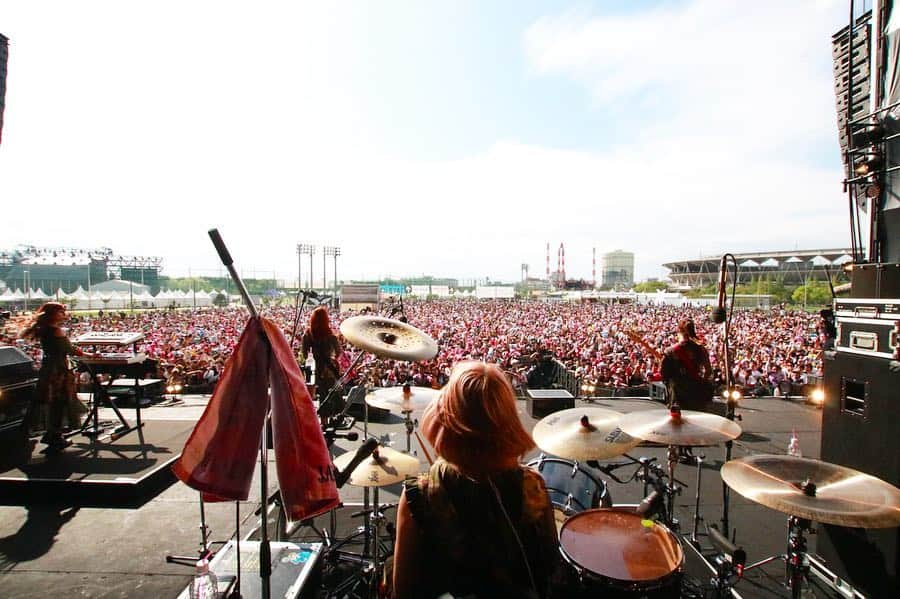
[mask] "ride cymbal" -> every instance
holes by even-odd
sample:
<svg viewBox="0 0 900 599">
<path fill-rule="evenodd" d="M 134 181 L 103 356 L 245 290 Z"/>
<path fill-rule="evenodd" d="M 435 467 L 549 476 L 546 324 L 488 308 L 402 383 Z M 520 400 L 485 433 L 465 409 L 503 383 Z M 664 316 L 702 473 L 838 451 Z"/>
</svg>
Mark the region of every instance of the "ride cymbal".
<svg viewBox="0 0 900 599">
<path fill-rule="evenodd" d="M 900 525 L 900 489 L 880 479 L 849 468 L 817 460 L 786 455 L 756 455 L 728 461 L 721 469 L 721 477 L 728 486 L 751 501 L 790 515 L 822 523 L 849 527 L 868 528 L 888 528 Z"/>
<path fill-rule="evenodd" d="M 407 478 L 415 476 L 420 472 L 420 464 L 416 457 L 380 445 L 374 452 L 354 469 L 348 480 L 349 484 L 356 486 L 371 487 L 381 487 L 400 482 Z M 334 466 L 343 471 L 355 456 L 354 452 L 348 452 L 334 459 Z"/>
<path fill-rule="evenodd" d="M 608 409 L 592 407 L 580 407 L 555 412 L 545 417 L 535 425 L 532 435 L 538 447 L 544 452 L 567 459 L 579 461 L 608 459 L 622 455 L 639 444 L 641 440 L 633 437 L 622 431 L 618 424 L 624 414 Z"/>
<path fill-rule="evenodd" d="M 656 409 L 631 413 L 623 416 L 619 423 L 620 428 L 628 434 L 639 439 L 665 445 L 691 446 L 715 444 L 737 438 L 741 433 L 741 427 L 731 420 L 710 413 L 682 410 L 679 416 L 667 409 Z"/>
<path fill-rule="evenodd" d="M 380 317 L 364 316 L 355 316 L 344 320 L 340 325 L 340 331 L 349 343 L 363 350 L 368 351 L 379 357 L 407 361 L 430 360 L 437 354 L 437 344 L 430 336 L 413 326 L 397 320 Z"/>
<path fill-rule="evenodd" d="M 439 395 L 440 391 L 425 387 L 409 387 L 409 393 L 405 395 L 403 386 L 374 389 L 365 399 L 368 405 L 398 413 L 423 410 Z"/>
</svg>

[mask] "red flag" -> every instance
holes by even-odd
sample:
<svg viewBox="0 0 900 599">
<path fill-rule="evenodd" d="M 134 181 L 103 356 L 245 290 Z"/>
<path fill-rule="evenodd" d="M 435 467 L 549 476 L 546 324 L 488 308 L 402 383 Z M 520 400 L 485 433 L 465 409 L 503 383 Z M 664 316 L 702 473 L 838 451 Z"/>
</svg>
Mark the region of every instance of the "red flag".
<svg viewBox="0 0 900 599">
<path fill-rule="evenodd" d="M 259 451 L 261 433 L 271 390 L 272 423 L 277 472 L 286 514 L 290 520 L 309 518 L 338 505 L 339 498 L 332 474 L 331 461 L 306 384 L 287 342 L 277 326 L 267 319 L 260 318 L 249 321 L 225 368 L 221 379 L 207 407 L 186 443 L 181 456 L 173 467 L 176 476 L 187 485 L 208 495 L 231 500 L 246 500 L 249 494 L 252 476 Z"/>
</svg>

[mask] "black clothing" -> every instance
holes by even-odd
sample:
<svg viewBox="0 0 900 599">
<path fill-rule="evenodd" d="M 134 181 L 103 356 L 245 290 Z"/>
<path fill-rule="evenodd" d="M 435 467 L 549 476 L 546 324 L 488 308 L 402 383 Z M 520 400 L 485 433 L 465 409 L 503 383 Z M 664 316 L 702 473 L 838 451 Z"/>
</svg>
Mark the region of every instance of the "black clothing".
<svg viewBox="0 0 900 599">
<path fill-rule="evenodd" d="M 704 346 L 690 339 L 682 342 L 666 350 L 661 367 L 661 372 L 663 379 L 667 386 L 669 407 L 676 402 L 683 410 L 711 411 L 713 390 L 711 382 L 712 375 L 708 352 Z"/>
</svg>

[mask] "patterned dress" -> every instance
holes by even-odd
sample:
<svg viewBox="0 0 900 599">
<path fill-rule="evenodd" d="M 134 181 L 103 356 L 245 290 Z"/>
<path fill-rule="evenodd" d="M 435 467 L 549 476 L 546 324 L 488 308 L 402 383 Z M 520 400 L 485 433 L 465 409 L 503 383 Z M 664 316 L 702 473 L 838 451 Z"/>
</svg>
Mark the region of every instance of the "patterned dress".
<svg viewBox="0 0 900 599">
<path fill-rule="evenodd" d="M 71 427 L 80 426 L 80 416 L 86 411 L 83 405 L 77 400 L 75 377 L 68 364 L 68 355 L 76 355 L 76 350 L 67 337 L 54 335 L 51 329 L 47 334 L 40 338 L 43 355 L 36 392 L 39 405 L 43 406 L 47 413 L 46 422 L 47 438 L 60 436 L 63 416 L 67 418 Z"/>
</svg>

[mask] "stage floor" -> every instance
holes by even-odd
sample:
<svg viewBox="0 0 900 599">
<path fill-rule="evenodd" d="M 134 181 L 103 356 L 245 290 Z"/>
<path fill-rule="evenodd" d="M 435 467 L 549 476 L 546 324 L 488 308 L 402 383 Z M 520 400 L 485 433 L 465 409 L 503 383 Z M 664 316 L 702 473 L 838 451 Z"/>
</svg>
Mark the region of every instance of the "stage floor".
<svg viewBox="0 0 900 599">
<path fill-rule="evenodd" d="M 166 554 L 195 555 L 200 541 L 198 493 L 177 482 L 138 506 L 121 508 L 91 506 L 63 494 L 54 494 L 41 503 L 31 502 L 0 506 L 0 590 L 3 597 L 41 597 L 49 595 L 92 597 L 176 597 L 190 581 L 192 569 L 166 562 Z M 792 430 L 797 431 L 804 456 L 816 458 L 819 454 L 822 411 L 798 401 L 766 398 L 745 400 L 739 410 L 743 434 L 734 444 L 733 456 L 785 452 Z M 179 406 L 142 409 L 148 440 L 151 430 L 168 431 L 154 438 L 145 458 L 134 446 L 134 432 L 116 442 L 128 448 L 128 459 L 105 477 L 132 477 L 130 470 L 150 459 L 159 464 L 177 454 L 208 399 L 188 396 Z M 751 562 L 785 551 L 787 517 L 731 493 L 730 521 Z M 722 516 L 723 501 L 722 484 L 718 472 L 725 458 L 724 446 L 703 449 L 706 456 L 700 488 L 700 511 L 707 522 L 718 523 Z M 752 572 L 737 588 L 743 597 L 789 597 L 789 592 L 781 586 L 784 567 L 779 560 Z M 697 482 L 697 469 L 679 465 L 675 477 L 685 483 L 685 491 L 676 499 L 676 514 L 681 521 L 681 532 L 690 534 Z M 206 516 L 212 540 L 224 541 L 234 535 L 236 519 L 234 504 L 206 504 Z M 391 414 L 382 421 L 368 423 L 368 433 L 402 450 L 407 447 L 403 420 Z M 601 475 L 615 503 L 638 503 L 644 494 L 640 483 L 618 484 Z M 602 399 L 591 404 L 623 412 L 661 408 L 661 404 L 642 399 Z M 258 518 L 252 514 L 258 504 L 256 490 L 249 501 L 240 503 L 241 538 L 248 534 Z M 358 507 L 338 510 L 338 531 L 352 531 L 361 521 L 350 516 Z M 347 485 L 341 491 L 342 500 L 348 503 L 362 502 L 363 489 Z M 629 455 L 663 458 L 666 450 L 658 447 L 637 447 Z M 393 485 L 380 489 L 380 502 L 396 502 L 401 485 Z M 525 413 L 526 401 L 518 402 L 522 421 L 530 431 L 536 421 Z M 337 441 L 335 454 L 354 450 L 360 442 Z M 299 530 L 296 540 L 316 540 L 316 536 L 309 528 Z M 276 486 L 273 458 L 269 459 L 271 490 Z M 76 465 L 84 448 L 79 447 L 69 459 Z M 134 410 L 123 410 L 131 421 Z M 419 455 L 423 470 L 426 466 L 424 455 Z M 364 423 L 356 424 L 362 436 Z M 75 479 L 86 475 L 72 472 Z M 387 511 L 391 522 L 395 511 Z M 537 457 L 536 450 L 525 459 Z"/>
</svg>

